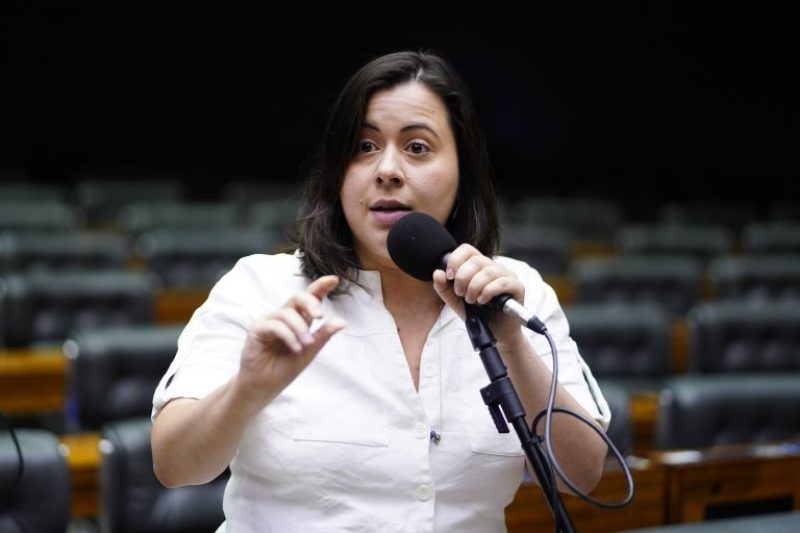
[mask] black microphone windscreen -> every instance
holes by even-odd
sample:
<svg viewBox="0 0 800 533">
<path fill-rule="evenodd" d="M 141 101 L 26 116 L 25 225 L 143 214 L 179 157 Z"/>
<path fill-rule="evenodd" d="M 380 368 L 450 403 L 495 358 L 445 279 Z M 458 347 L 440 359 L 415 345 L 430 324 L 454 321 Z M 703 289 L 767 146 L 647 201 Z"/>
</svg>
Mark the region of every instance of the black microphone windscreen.
<svg viewBox="0 0 800 533">
<path fill-rule="evenodd" d="M 410 275 L 422 281 L 431 281 L 433 273 L 437 268 L 441 268 L 444 256 L 454 250 L 457 245 L 453 238 L 446 229 L 434 218 L 426 214 L 418 212 L 414 212 L 404 216 L 394 223 L 390 229 L 387 239 L 388 251 L 392 259 L 399 268 Z"/>
</svg>

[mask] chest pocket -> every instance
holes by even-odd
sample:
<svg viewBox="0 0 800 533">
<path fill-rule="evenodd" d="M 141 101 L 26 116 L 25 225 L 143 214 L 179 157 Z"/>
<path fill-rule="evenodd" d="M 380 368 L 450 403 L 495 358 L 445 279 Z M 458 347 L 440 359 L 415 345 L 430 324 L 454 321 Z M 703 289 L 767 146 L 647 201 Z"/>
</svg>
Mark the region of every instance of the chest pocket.
<svg viewBox="0 0 800 533">
<path fill-rule="evenodd" d="M 340 333 L 333 337 L 315 359 L 285 392 L 288 397 L 292 416 L 291 436 L 295 440 L 353 444 L 367 446 L 389 446 L 388 415 L 386 411 L 385 388 L 376 367 L 378 354 L 372 353 L 363 339 L 353 338 Z"/>
</svg>

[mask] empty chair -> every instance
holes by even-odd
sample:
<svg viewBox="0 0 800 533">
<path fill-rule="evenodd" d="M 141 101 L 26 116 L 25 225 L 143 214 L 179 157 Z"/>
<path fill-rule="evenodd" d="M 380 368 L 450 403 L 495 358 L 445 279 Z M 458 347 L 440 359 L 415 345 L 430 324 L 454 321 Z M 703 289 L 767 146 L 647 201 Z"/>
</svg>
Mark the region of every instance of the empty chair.
<svg viewBox="0 0 800 533">
<path fill-rule="evenodd" d="M 240 205 L 233 203 L 199 202 L 188 203 L 184 202 L 155 202 L 153 203 L 134 203 L 122 207 L 119 212 L 118 221 L 123 231 L 133 234 L 139 234 L 143 232 L 161 229 L 190 228 L 234 228 L 240 225 L 241 216 Z"/>
<path fill-rule="evenodd" d="M 75 185 L 73 191 L 75 204 L 82 210 L 88 223 L 93 225 L 110 223 L 115 221 L 121 206 L 137 202 L 170 201 L 177 201 L 181 199 L 183 194 L 181 182 L 175 180 L 147 178 L 141 179 L 126 179 L 81 179 Z"/>
<path fill-rule="evenodd" d="M 734 301 L 701 303 L 690 311 L 687 318 L 689 331 L 690 351 L 689 369 L 699 373 L 732 372 L 780 372 L 789 371 L 800 372 L 800 302 L 778 305 L 763 306 Z"/>
<path fill-rule="evenodd" d="M 64 458 L 59 451 L 59 442 L 55 435 L 47 430 L 22 428 L 15 430 L 16 442 L 8 430 L 4 427 L 0 432 L 0 530 L 4 533 L 65 533 L 69 522 L 70 504 L 70 480 L 68 467 Z"/>
<path fill-rule="evenodd" d="M 662 379 L 670 373 L 671 355 L 671 318 L 668 311 L 656 304 L 574 304 L 564 308 L 571 328 L 570 332 L 584 358 L 595 376 L 607 383 L 611 381 L 619 385 L 624 385 L 627 390 L 658 390 Z"/>
<path fill-rule="evenodd" d="M 102 431 L 100 479 L 100 514 L 99 519 L 101 530 L 109 533 L 213 533 L 223 521 L 222 499 L 228 476 L 227 472 L 208 484 L 175 488 L 164 488 L 154 475 L 150 439 L 152 423 L 148 417 L 113 422 L 105 425 Z"/>
<path fill-rule="evenodd" d="M 753 302 L 772 303 L 779 301 L 797 301 L 800 297 L 800 254 L 787 255 L 743 256 L 718 258 L 709 265 L 707 274 L 715 299 L 725 299 L 749 300 Z"/>
<path fill-rule="evenodd" d="M 609 258 L 574 260 L 570 267 L 569 275 L 574 288 L 574 303 L 655 303 L 663 306 L 675 315 L 681 315 L 700 300 L 703 280 L 703 268 L 696 260 L 684 257 L 617 256 Z"/>
<path fill-rule="evenodd" d="M 701 448 L 727 444 L 741 444 L 800 439 L 800 374 L 764 375 L 728 375 L 681 376 L 670 379 L 662 390 L 656 433 L 656 441 L 658 449 Z"/>
<path fill-rule="evenodd" d="M 750 255 L 765 254 L 800 254 L 800 222 L 790 223 L 754 224 L 747 225 L 742 231 L 741 246 L 743 253 Z"/>
<path fill-rule="evenodd" d="M 277 230 L 285 235 L 297 218 L 298 206 L 297 200 L 293 198 L 275 198 L 255 201 L 251 203 L 245 208 L 244 215 L 244 224 L 252 229 Z"/>
<path fill-rule="evenodd" d="M 727 228 L 721 225 L 659 225 L 631 224 L 619 228 L 614 236 L 614 246 L 618 253 L 629 255 L 687 256 L 698 260 L 705 264 L 713 258 L 732 252 L 733 242 L 733 233 Z"/>
<path fill-rule="evenodd" d="M 663 206 L 656 215 L 659 225 L 708 225 L 723 226 L 734 232 L 739 232 L 743 226 L 756 218 L 755 208 L 750 204 L 744 203 L 692 203 L 688 204 L 671 204 Z"/>
<path fill-rule="evenodd" d="M 262 178 L 258 180 L 244 181 L 232 181 L 225 184 L 222 189 L 220 197 L 225 201 L 247 204 L 264 200 L 285 200 L 296 198 L 300 192 L 298 185 L 292 182 L 276 182 Z"/>
<path fill-rule="evenodd" d="M 554 274 L 566 274 L 568 268 L 572 250 L 573 240 L 571 233 L 559 228 L 516 225 L 504 228 L 502 236 L 502 250 L 504 255 L 524 261 L 535 268 L 543 275 Z"/>
<path fill-rule="evenodd" d="M 206 288 L 214 284 L 219 278 L 220 272 L 231 268 L 239 258 L 250 254 L 274 252 L 280 241 L 279 235 L 263 230 L 222 229 L 204 231 L 192 230 L 163 230 L 145 233 L 137 240 L 137 250 L 149 270 L 160 276 L 165 287 L 174 288 Z"/>
<path fill-rule="evenodd" d="M 132 248 L 128 240 L 122 236 L 114 234 L 99 234 L 83 232 L 58 233 L 48 232 L 33 232 L 29 233 L 5 232 L 0 234 L 0 272 L 20 272 L 62 270 L 74 270 L 94 268 L 126 268 L 132 254 Z"/>
<path fill-rule="evenodd" d="M 66 197 L 65 190 L 60 186 L 51 184 L 24 182 L 0 182 L 0 204 L 8 202 L 30 201 L 39 202 L 43 201 L 50 202 L 62 202 L 66 201 Z"/>
<path fill-rule="evenodd" d="M 104 423 L 125 418 L 148 416 L 151 412 L 153 394 L 161 377 L 165 373 L 177 350 L 177 341 L 183 326 L 144 325 L 87 328 L 73 332 L 64 345 L 64 352 L 71 361 L 70 373 L 72 394 L 75 401 L 73 408 L 77 410 L 77 426 L 83 429 L 99 429 Z"/>
<path fill-rule="evenodd" d="M 594 198 L 549 198 L 527 198 L 517 202 L 517 209 L 523 223 L 536 226 L 551 226 L 564 229 L 572 233 L 576 239 L 583 241 L 609 241 L 624 219 L 621 208 L 615 202 Z"/>
<path fill-rule="evenodd" d="M 0 202 L 0 231 L 23 231 L 27 232 L 42 231 L 55 232 L 74 231 L 80 228 L 81 222 L 75 210 L 67 204 L 56 201 L 22 201 L 18 202 Z"/>
<path fill-rule="evenodd" d="M 71 329 L 99 325 L 147 323 L 153 321 L 155 294 L 157 282 L 152 274 L 126 271 L 98 270 L 63 272 L 36 272 L 25 274 L 14 274 L 0 277 L 0 340 L 7 346 L 14 347 L 63 341 Z"/>
</svg>

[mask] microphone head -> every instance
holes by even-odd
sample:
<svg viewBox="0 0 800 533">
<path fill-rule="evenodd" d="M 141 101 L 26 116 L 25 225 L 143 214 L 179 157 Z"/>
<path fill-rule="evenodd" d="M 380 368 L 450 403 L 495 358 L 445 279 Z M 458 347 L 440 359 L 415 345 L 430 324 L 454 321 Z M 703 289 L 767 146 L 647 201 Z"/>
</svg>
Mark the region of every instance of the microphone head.
<svg viewBox="0 0 800 533">
<path fill-rule="evenodd" d="M 389 255 L 398 267 L 415 278 L 424 281 L 431 281 L 433 273 L 437 268 L 443 268 L 443 258 L 457 247 L 456 242 L 443 225 L 429 215 L 419 212 L 412 212 L 396 221 L 390 228 L 387 239 L 387 244 Z"/>
</svg>

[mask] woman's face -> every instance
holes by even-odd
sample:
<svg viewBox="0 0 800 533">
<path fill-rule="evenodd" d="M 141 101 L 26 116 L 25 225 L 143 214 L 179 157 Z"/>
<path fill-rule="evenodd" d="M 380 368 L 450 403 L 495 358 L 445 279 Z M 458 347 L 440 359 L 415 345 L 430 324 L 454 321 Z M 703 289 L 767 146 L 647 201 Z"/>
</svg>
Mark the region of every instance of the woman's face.
<svg viewBox="0 0 800 533">
<path fill-rule="evenodd" d="M 411 211 L 425 212 L 444 224 L 451 213 L 459 187 L 459 173 L 457 147 L 445 103 L 422 83 L 409 82 L 373 94 L 368 104 L 365 119 L 355 153 L 345 172 L 340 198 L 346 220 L 354 236 L 355 249 L 363 269 L 396 268 L 388 254 L 386 242 L 389 229 L 394 222 Z"/>
</svg>

